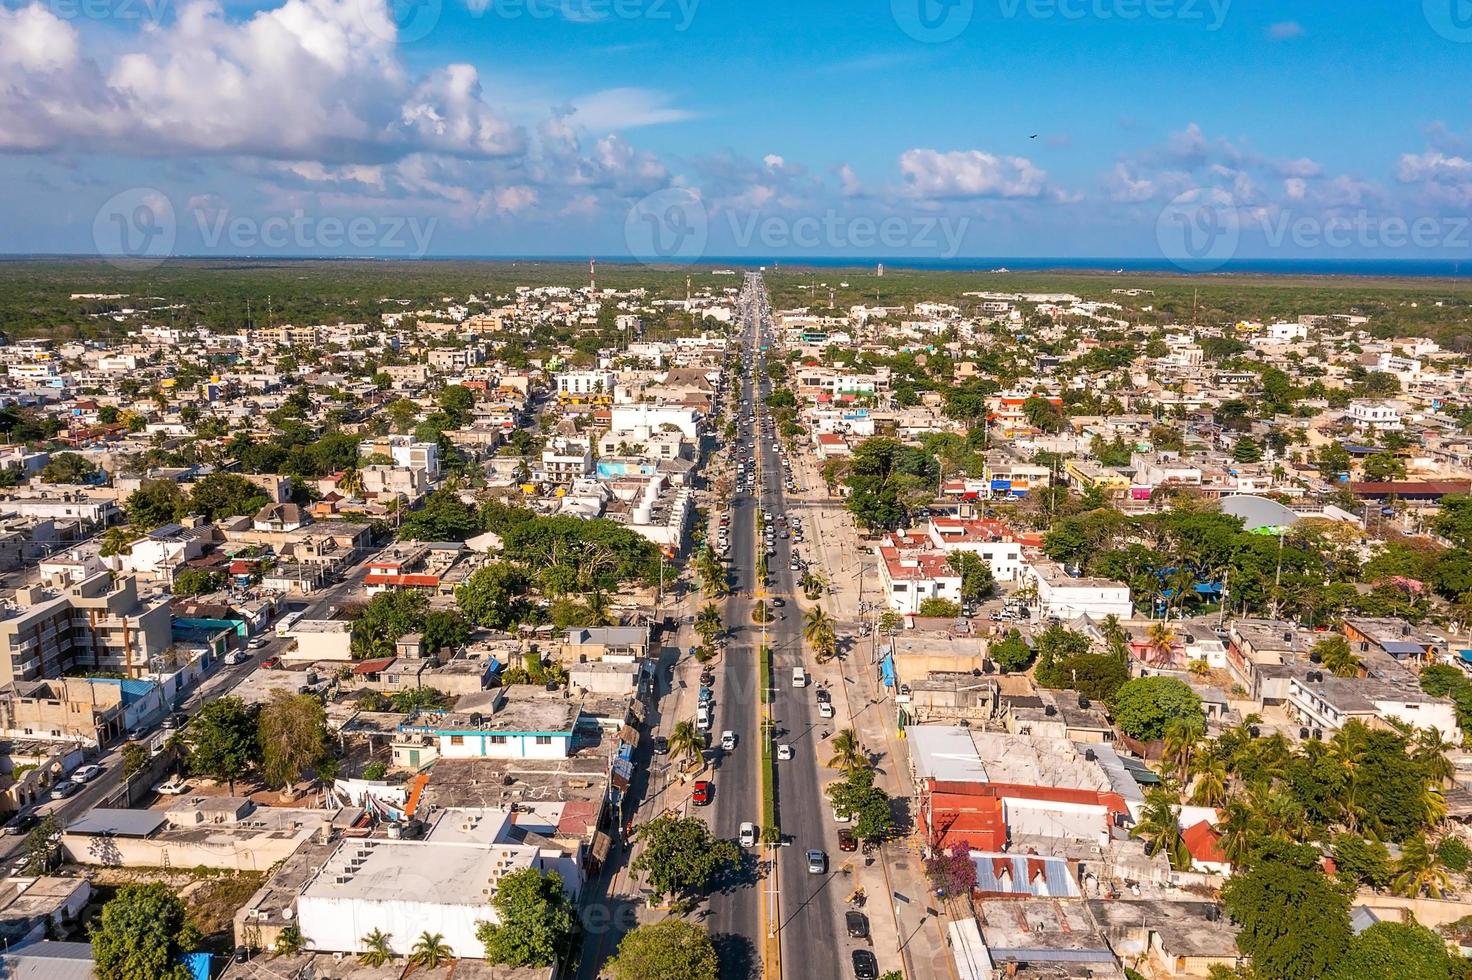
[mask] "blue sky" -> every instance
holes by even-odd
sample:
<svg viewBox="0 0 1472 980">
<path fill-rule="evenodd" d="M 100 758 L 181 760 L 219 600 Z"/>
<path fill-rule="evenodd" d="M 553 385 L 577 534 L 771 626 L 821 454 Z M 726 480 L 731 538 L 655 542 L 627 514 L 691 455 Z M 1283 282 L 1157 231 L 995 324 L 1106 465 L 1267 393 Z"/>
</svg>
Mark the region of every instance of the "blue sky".
<svg viewBox="0 0 1472 980">
<path fill-rule="evenodd" d="M 755 257 L 1154 256 L 1210 263 L 1228 257 L 1463 258 L 1472 248 L 1462 217 L 1472 212 L 1471 5 L 1467 0 L 1304 2 L 1251 0 L 592 0 L 52 0 L 0 3 L 0 251 L 165 254 L 623 254 L 680 259 L 739 254 Z"/>
</svg>

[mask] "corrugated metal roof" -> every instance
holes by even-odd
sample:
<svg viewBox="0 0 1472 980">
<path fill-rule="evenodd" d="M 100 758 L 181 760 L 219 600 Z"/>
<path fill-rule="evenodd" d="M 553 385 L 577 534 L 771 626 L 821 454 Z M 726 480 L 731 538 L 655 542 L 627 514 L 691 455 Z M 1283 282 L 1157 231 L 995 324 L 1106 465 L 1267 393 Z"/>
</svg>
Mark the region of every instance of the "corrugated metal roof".
<svg viewBox="0 0 1472 980">
<path fill-rule="evenodd" d="M 128 837 L 146 837 L 158 830 L 165 822 L 164 814 L 153 811 L 112 808 L 94 808 L 65 827 L 65 833 L 123 836 Z"/>
<path fill-rule="evenodd" d="M 1037 897 L 1076 897 L 1080 894 L 1064 860 L 1056 858 L 1036 855 L 991 853 L 971 851 L 971 859 L 977 870 L 977 891 L 1013 895 L 1031 895 Z M 1032 880 L 1040 870 L 1043 876 L 1041 886 Z"/>
</svg>

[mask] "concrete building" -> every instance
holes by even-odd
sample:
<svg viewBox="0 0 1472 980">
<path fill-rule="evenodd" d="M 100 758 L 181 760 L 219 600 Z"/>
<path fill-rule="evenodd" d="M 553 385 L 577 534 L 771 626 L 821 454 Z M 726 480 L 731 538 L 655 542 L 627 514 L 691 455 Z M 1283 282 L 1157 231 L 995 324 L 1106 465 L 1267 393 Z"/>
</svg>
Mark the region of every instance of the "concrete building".
<svg viewBox="0 0 1472 980">
<path fill-rule="evenodd" d="M 30 585 L 17 591 L 12 605 L 0 607 L 0 684 L 57 677 L 81 670 L 114 670 L 136 677 L 152 671 L 154 658 L 162 655 L 172 646 L 171 617 L 167 596 L 140 599 L 136 579 L 129 575 L 114 582 L 110 573 L 102 572 L 59 590 Z"/>
<path fill-rule="evenodd" d="M 1051 561 L 1040 560 L 1026 567 L 1023 580 L 1034 585 L 1037 593 L 1036 605 L 1042 618 L 1054 617 L 1064 621 L 1085 615 L 1101 621 L 1112 614 L 1124 620 L 1130 618 L 1133 610 L 1130 587 L 1125 583 L 1104 578 L 1076 577 L 1068 575 L 1062 567 Z"/>
</svg>

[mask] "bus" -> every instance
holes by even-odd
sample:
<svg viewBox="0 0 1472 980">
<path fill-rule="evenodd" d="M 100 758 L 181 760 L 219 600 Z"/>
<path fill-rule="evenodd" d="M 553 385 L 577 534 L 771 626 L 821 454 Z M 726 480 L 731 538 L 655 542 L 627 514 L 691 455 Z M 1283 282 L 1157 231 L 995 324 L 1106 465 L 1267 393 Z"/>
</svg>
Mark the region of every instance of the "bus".
<svg viewBox="0 0 1472 980">
<path fill-rule="evenodd" d="M 281 618 L 275 626 L 275 631 L 278 637 L 285 637 L 289 635 L 297 622 L 302 616 L 303 612 L 291 612 Z"/>
</svg>

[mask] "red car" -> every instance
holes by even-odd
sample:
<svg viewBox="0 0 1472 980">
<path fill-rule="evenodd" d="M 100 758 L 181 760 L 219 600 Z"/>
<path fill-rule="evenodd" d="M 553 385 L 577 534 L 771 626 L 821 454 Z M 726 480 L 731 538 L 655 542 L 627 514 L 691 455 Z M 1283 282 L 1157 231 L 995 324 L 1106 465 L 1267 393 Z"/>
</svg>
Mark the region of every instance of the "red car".
<svg viewBox="0 0 1472 980">
<path fill-rule="evenodd" d="M 281 667 L 281 661 L 279 657 L 272 656 L 262 661 L 261 667 L 265 669 L 277 669 Z"/>
<path fill-rule="evenodd" d="M 852 831 L 845 829 L 840 829 L 838 832 L 839 851 L 852 852 L 857 850 L 858 843 L 856 837 Z"/>
<path fill-rule="evenodd" d="M 700 780 L 694 783 L 692 795 L 691 799 L 694 804 L 700 806 L 709 805 L 712 799 L 714 786 L 710 781 Z"/>
</svg>

